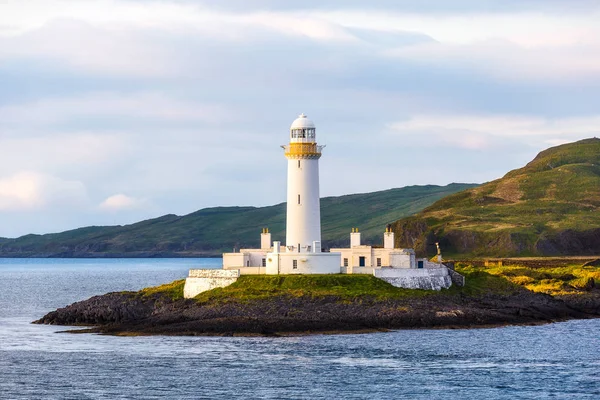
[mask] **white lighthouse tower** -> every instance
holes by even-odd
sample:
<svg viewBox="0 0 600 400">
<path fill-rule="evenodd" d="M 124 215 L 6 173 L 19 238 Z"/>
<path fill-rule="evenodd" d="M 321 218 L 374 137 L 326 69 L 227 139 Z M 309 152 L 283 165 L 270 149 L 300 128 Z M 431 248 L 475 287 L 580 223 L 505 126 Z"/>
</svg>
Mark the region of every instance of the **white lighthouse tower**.
<svg viewBox="0 0 600 400">
<path fill-rule="evenodd" d="M 285 156 L 288 160 L 287 191 L 286 245 L 282 248 L 278 242 L 274 242 L 273 253 L 268 254 L 266 268 L 267 274 L 283 274 L 298 273 L 302 274 L 319 273 L 340 273 L 339 259 L 341 253 L 330 253 L 322 252 L 321 243 L 320 198 L 319 189 L 319 161 L 323 146 L 318 145 L 316 141 L 316 128 L 313 122 L 302 113 L 292 124 L 290 128 L 290 143 L 283 146 Z"/>
<path fill-rule="evenodd" d="M 302 113 L 292 124 L 290 130 L 290 144 L 283 146 L 288 163 L 287 184 L 287 210 L 286 233 L 286 244 L 288 251 L 299 252 L 310 252 L 320 247 L 321 237 L 319 182 L 319 160 L 323 146 L 316 145 L 316 129 L 314 123 Z"/>
</svg>

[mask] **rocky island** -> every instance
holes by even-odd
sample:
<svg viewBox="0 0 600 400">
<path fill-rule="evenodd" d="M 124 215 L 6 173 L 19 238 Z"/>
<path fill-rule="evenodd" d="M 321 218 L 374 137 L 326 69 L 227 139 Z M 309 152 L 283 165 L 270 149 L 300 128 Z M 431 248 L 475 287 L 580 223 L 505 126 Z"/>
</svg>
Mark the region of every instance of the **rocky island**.
<svg viewBox="0 0 600 400">
<path fill-rule="evenodd" d="M 463 328 L 486 327 L 510 324 L 538 324 L 577 318 L 600 318 L 600 289 L 595 286 L 600 276 L 598 265 L 592 262 L 585 265 L 567 265 L 547 267 L 515 265 L 477 266 L 473 264 L 457 264 L 457 270 L 467 277 L 465 287 L 454 286 L 447 290 L 431 291 L 397 288 L 371 276 L 343 275 L 243 276 L 231 286 L 204 292 L 192 299 L 183 299 L 183 280 L 135 292 L 116 292 L 94 297 L 51 312 L 34 323 L 74 326 L 90 326 L 82 332 L 124 335 L 280 335 L 318 333 L 365 332 L 369 331 L 420 328 Z"/>
</svg>

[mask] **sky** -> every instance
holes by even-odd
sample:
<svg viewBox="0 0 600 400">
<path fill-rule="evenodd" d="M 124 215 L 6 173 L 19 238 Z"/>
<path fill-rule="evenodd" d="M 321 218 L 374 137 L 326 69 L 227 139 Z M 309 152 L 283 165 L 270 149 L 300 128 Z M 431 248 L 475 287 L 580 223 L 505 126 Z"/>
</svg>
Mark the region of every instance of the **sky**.
<svg viewBox="0 0 600 400">
<path fill-rule="evenodd" d="M 285 202 L 286 161 L 280 146 L 288 141 L 289 126 L 299 113 L 306 113 L 316 124 L 318 142 L 327 146 L 320 161 L 321 196 L 345 195 L 413 185 L 487 182 L 525 164 L 544 148 L 600 135 L 600 3 L 596 0 L 386 0 L 282 1 L 271 0 L 0 0 L 0 237 L 61 231 L 83 226 L 126 224 L 170 213 L 183 215 L 205 207 L 243 205 L 262 206 Z"/>
</svg>

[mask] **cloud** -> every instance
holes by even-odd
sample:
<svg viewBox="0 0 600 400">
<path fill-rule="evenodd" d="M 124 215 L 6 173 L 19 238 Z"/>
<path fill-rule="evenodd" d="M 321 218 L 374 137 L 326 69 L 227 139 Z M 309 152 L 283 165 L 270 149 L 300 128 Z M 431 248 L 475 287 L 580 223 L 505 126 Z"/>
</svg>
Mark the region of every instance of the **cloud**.
<svg viewBox="0 0 600 400">
<path fill-rule="evenodd" d="M 141 92 L 125 94 L 106 92 L 88 93 L 83 96 L 39 99 L 33 102 L 12 105 L 0 106 L 0 126 L 35 126 L 62 123 L 79 119 L 105 118 L 122 118 L 149 121 L 159 120 L 177 122 L 189 121 L 194 122 L 204 121 L 214 123 L 230 117 L 231 113 L 222 106 L 214 104 L 206 104 L 175 99 L 163 93 L 151 92 Z"/>
<path fill-rule="evenodd" d="M 328 145 L 321 161 L 321 194 L 336 195 L 408 185 L 490 180 L 524 164 L 547 145 L 597 135 L 600 98 L 598 5 L 591 2 L 462 0 L 417 2 L 405 0 L 306 2 L 297 3 L 269 0 L 245 1 L 127 0 L 0 0 L 0 170 L 6 181 L 24 171 L 37 171 L 65 182 L 79 182 L 86 187 L 88 200 L 77 207 L 62 206 L 59 201 L 45 202 L 41 211 L 1 212 L 0 237 L 12 225 L 11 234 L 46 231 L 93 224 L 121 224 L 169 213 L 185 214 L 210 205 L 267 205 L 285 200 L 285 160 L 278 146 L 287 140 L 289 123 L 302 111 L 316 121 L 318 142 Z"/>
<path fill-rule="evenodd" d="M 80 205 L 86 202 L 87 196 L 85 186 L 79 181 L 64 180 L 57 177 L 41 173 L 29 171 L 24 171 L 8 177 L 0 178 L 0 211 L 31 210 L 47 208 L 59 204 L 62 206 L 67 205 Z"/>
<path fill-rule="evenodd" d="M 134 209 L 143 206 L 146 202 L 145 200 L 137 199 L 133 197 L 128 196 L 124 194 L 115 194 L 107 198 L 101 203 L 99 207 L 104 210 L 109 211 L 118 211 Z"/>
<path fill-rule="evenodd" d="M 48 172 L 75 175 L 82 173 L 88 168 L 96 168 L 119 159 L 128 153 L 128 149 L 131 145 L 125 135 L 108 134 L 85 132 L 61 133 L 47 132 L 42 136 L 30 136 L 40 132 L 31 128 L 21 132 L 10 133 L 0 131 L 0 170 L 16 172 L 20 170 L 44 170 Z"/>
<path fill-rule="evenodd" d="M 388 125 L 392 135 L 411 136 L 419 135 L 427 137 L 432 143 L 474 150 L 479 149 L 492 148 L 502 141 L 509 140 L 513 141 L 517 139 L 524 142 L 537 143 L 559 144 L 590 137 L 600 136 L 600 115 L 584 117 L 558 118 L 548 118 L 524 116 L 502 115 L 483 116 L 479 115 L 417 115 L 403 121 L 392 123 Z"/>
<path fill-rule="evenodd" d="M 207 7 L 225 10 L 236 13 L 243 13 L 255 10 L 287 11 L 310 10 L 332 10 L 347 9 L 367 11 L 372 10 L 381 10 L 401 12 L 416 12 L 437 15 L 462 13 L 466 14 L 486 12 L 519 12 L 533 10 L 557 13 L 567 13 L 587 11 L 598 9 L 597 0 L 570 0 L 566 2 L 562 0 L 456 0 L 452 1 L 442 0 L 417 1 L 411 0 L 372 0 L 368 2 L 361 0 L 305 0 L 301 2 L 274 0 L 254 0 L 250 2 L 246 0 L 229 0 L 225 2 L 220 0 L 178 0 L 181 2 L 191 4 L 201 4 Z M 136 0 L 140 2 L 147 2 L 147 0 Z"/>
<path fill-rule="evenodd" d="M 449 69 L 478 71 L 503 80 L 511 80 L 531 84 L 535 82 L 574 81 L 587 81 L 600 78 L 600 43 L 591 44 L 587 43 L 570 45 L 547 46 L 528 48 L 506 41 L 491 40 L 472 44 L 460 45 L 436 43 L 425 43 L 388 51 L 388 55 L 393 58 L 411 60 L 422 65 L 444 65 Z"/>
<path fill-rule="evenodd" d="M 0 60 L 25 59 L 32 63 L 44 62 L 49 64 L 64 63 L 72 69 L 112 75 L 153 78 L 169 75 L 177 72 L 169 61 L 169 50 L 147 39 L 149 35 L 143 35 L 127 29 L 119 29 L 94 26 L 84 21 L 69 19 L 48 20 L 39 27 L 28 29 L 15 36 L 0 37 Z"/>
</svg>

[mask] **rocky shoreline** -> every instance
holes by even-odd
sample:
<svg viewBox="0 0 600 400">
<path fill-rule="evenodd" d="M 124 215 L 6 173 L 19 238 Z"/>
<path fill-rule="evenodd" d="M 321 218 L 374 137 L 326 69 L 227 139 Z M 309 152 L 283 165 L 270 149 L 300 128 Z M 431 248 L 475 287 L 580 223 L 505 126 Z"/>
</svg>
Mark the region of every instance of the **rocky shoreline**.
<svg viewBox="0 0 600 400">
<path fill-rule="evenodd" d="M 200 301 L 196 299 L 174 299 L 164 294 L 143 295 L 139 292 L 110 293 L 73 304 L 49 313 L 33 323 L 72 326 L 91 326 L 85 332 L 119 335 L 211 335 L 244 336 L 263 335 L 267 336 L 295 334 L 361 332 L 402 329 L 429 328 L 473 328 L 506 325 L 547 323 L 571 319 L 600 318 L 600 296 L 594 292 L 584 298 L 580 296 L 559 298 L 522 289 L 508 295 L 493 292 L 472 296 L 459 292 L 450 293 L 440 292 L 423 296 L 412 296 L 396 299 L 380 299 L 364 296 L 349 300 L 331 296 L 324 297 L 280 295 L 258 300 L 240 301 L 235 299 L 215 301 Z"/>
</svg>

